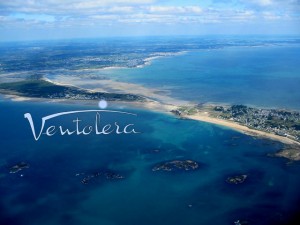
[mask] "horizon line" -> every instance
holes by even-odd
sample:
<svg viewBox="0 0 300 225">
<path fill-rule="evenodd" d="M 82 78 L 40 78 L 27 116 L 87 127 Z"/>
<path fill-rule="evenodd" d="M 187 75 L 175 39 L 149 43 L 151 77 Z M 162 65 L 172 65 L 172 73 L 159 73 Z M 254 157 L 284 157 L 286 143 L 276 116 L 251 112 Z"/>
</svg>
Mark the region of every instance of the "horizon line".
<svg viewBox="0 0 300 225">
<path fill-rule="evenodd" d="M 300 38 L 300 34 L 205 34 L 185 35 L 179 34 L 177 35 L 117 35 L 109 36 L 87 37 L 75 37 L 63 38 L 65 37 L 57 38 L 51 38 L 47 39 L 43 38 L 38 38 L 19 40 L 1 40 L 0 38 L 0 43 L 7 43 L 12 42 L 10 43 L 21 42 L 25 42 L 42 41 L 40 42 L 47 41 L 62 41 L 81 40 L 106 39 L 131 38 L 135 39 L 152 38 L 181 38 L 202 37 L 295 37 Z"/>
</svg>

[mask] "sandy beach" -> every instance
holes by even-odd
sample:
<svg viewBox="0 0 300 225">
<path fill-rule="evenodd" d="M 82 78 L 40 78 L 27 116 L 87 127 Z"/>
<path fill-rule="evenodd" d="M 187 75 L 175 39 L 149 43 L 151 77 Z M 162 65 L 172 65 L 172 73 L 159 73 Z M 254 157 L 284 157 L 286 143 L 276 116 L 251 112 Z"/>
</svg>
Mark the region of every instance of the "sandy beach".
<svg viewBox="0 0 300 225">
<path fill-rule="evenodd" d="M 204 115 L 199 113 L 195 115 L 188 115 L 183 117 L 187 118 L 210 123 L 222 126 L 228 127 L 240 132 L 247 134 L 247 135 L 256 136 L 282 142 L 282 143 L 290 145 L 299 145 L 300 147 L 300 143 L 289 138 L 270 133 L 269 133 L 262 131 L 251 129 L 245 126 L 229 121 L 211 117 L 207 115 Z"/>
</svg>

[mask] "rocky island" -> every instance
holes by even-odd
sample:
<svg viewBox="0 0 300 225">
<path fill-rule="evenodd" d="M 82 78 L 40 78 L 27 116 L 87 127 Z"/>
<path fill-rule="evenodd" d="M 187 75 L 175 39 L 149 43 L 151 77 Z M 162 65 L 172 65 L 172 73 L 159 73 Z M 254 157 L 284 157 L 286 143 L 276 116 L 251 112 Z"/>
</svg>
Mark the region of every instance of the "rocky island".
<svg viewBox="0 0 300 225">
<path fill-rule="evenodd" d="M 274 156 L 281 157 L 289 159 L 293 161 L 300 161 L 300 146 L 298 145 L 289 145 L 291 146 L 287 146 L 283 149 L 275 154 L 274 155 Z M 273 156 L 272 154 L 271 156 Z"/>
<path fill-rule="evenodd" d="M 244 183 L 248 176 L 246 175 L 238 175 L 236 176 L 228 177 L 226 180 L 227 183 L 232 184 L 240 184 Z"/>
<path fill-rule="evenodd" d="M 199 168 L 199 164 L 197 162 L 190 160 L 176 160 L 172 161 L 168 161 L 163 163 L 159 163 L 159 164 L 153 167 L 152 171 L 165 171 L 169 172 L 176 171 L 186 171 L 195 170 Z"/>
<path fill-rule="evenodd" d="M 90 174 L 80 173 L 75 175 L 78 176 L 82 175 L 84 176 L 81 181 L 82 184 L 87 184 L 89 183 L 96 178 L 100 178 L 101 177 L 106 179 L 107 180 L 115 180 L 124 179 L 124 176 L 121 175 L 115 172 L 107 170 L 108 171 L 95 172 Z"/>
</svg>

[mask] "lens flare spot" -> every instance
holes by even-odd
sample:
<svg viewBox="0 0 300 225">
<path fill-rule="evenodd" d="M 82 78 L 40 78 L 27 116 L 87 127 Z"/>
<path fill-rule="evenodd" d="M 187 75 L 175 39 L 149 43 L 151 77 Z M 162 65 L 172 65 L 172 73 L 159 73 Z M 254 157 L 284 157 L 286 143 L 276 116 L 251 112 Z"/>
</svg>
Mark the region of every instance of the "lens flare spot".
<svg viewBox="0 0 300 225">
<path fill-rule="evenodd" d="M 100 100 L 98 104 L 99 108 L 103 109 L 107 108 L 108 103 L 107 105 L 107 101 L 103 100 Z"/>
</svg>

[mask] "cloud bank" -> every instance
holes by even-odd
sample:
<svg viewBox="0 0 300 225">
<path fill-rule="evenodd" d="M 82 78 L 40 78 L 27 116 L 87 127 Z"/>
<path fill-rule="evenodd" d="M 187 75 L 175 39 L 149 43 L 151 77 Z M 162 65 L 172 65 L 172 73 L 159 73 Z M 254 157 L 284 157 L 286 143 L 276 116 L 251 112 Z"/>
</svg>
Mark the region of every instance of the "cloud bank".
<svg viewBox="0 0 300 225">
<path fill-rule="evenodd" d="M 105 28 L 108 36 L 109 34 L 108 29 L 121 29 L 121 35 L 126 33 L 126 28 L 128 28 L 128 35 L 136 33 L 134 26 L 142 26 L 146 29 L 152 30 L 156 28 L 164 34 L 164 26 L 172 26 L 173 30 L 178 30 L 178 34 L 185 34 L 184 28 L 195 31 L 193 33 L 209 32 L 213 26 L 217 29 L 222 29 L 226 34 L 226 29 L 240 31 L 242 27 L 252 27 L 252 34 L 255 26 L 263 31 L 262 27 L 271 26 L 274 30 L 278 24 L 278 30 L 284 23 L 286 28 L 284 32 L 288 33 L 288 29 L 293 33 L 300 33 L 297 28 L 300 23 L 300 0 L 208 0 L 198 1 L 192 0 L 180 1 L 162 0 L 164 1 L 150 0 L 89 0 L 85 1 L 79 0 L 10 0 L 10 1 L 0 1 L 0 30 L 6 34 L 9 29 L 17 33 L 18 29 L 23 30 L 25 28 L 34 32 L 45 29 L 52 29 L 52 32 L 62 32 L 62 29 L 74 29 L 84 27 L 88 33 L 88 28 L 93 29 L 101 29 Z M 119 35 L 113 31 L 111 35 Z"/>
</svg>

